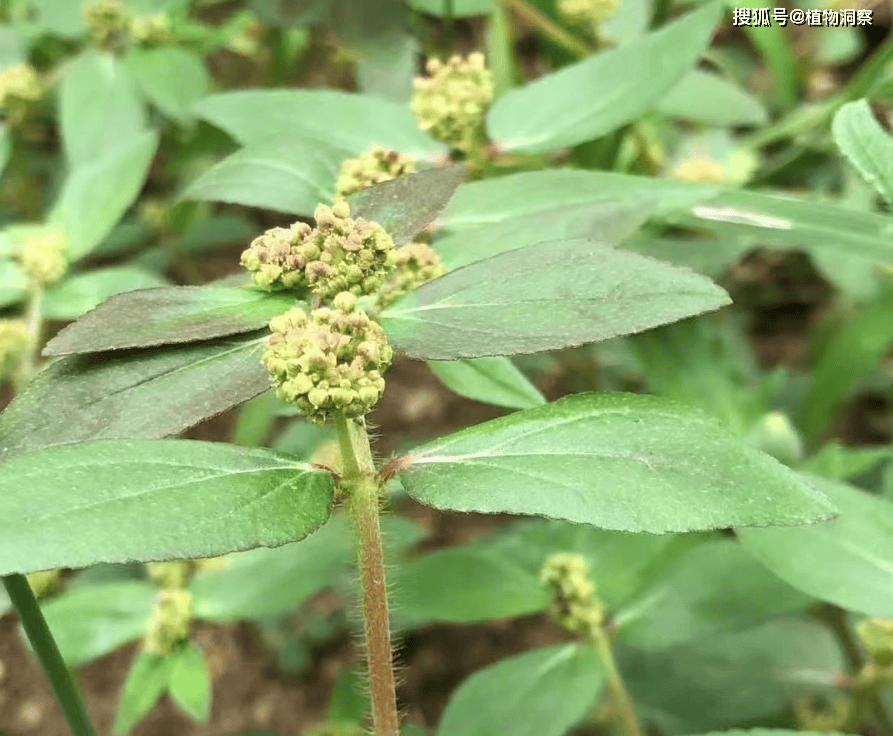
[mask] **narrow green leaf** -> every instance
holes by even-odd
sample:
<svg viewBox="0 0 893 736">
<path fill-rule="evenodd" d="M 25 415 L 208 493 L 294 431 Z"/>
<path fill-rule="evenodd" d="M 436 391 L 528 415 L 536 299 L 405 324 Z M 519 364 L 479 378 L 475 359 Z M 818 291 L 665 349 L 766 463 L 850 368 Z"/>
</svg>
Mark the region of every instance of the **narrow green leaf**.
<svg viewBox="0 0 893 736">
<path fill-rule="evenodd" d="M 561 736 L 583 717 L 596 700 L 605 678 L 594 648 L 574 644 L 562 644 L 531 651 L 505 659 L 472 675 L 453 695 L 444 712 L 436 736 Z"/>
<path fill-rule="evenodd" d="M 846 481 L 868 472 L 883 462 L 893 460 L 893 448 L 887 447 L 853 447 L 841 445 L 839 441 L 833 440 L 823 446 L 820 451 L 808 459 L 798 468 L 803 471 L 833 480 Z"/>
<path fill-rule="evenodd" d="M 469 170 L 463 163 L 445 167 L 437 167 L 372 186 L 348 198 L 353 216 L 380 223 L 398 245 L 409 243 L 417 234 L 441 214 Z"/>
<path fill-rule="evenodd" d="M 739 530 L 738 535 L 743 545 L 774 573 L 791 585 L 819 599 L 835 603 L 845 608 L 878 616 L 893 617 L 893 504 L 889 500 L 873 496 L 848 485 L 811 476 L 810 481 L 830 498 L 839 511 L 839 517 L 828 523 L 785 529 Z"/>
<path fill-rule="evenodd" d="M 153 438 L 176 434 L 198 422 L 254 397 L 270 388 L 269 376 L 260 359 L 264 348 L 265 335 L 250 334 L 243 337 L 173 348 L 126 352 L 111 356 L 104 354 L 63 358 L 42 371 L 0 416 L 0 460 L 47 447 L 98 439 Z"/>
<path fill-rule="evenodd" d="M 43 614 L 64 659 L 70 667 L 75 667 L 100 657 L 143 635 L 146 629 L 156 591 L 155 585 L 138 579 L 77 586 L 41 606 Z"/>
<path fill-rule="evenodd" d="M 210 78 L 201 57 L 177 46 L 165 45 L 153 48 L 131 47 L 125 60 L 126 65 L 147 98 L 165 114 L 182 124 L 190 123 L 194 120 L 193 106 L 210 92 Z"/>
<path fill-rule="evenodd" d="M 171 663 L 169 658 L 160 656 L 141 650 L 133 661 L 124 683 L 112 732 L 118 735 L 126 734 L 151 710 L 167 688 Z"/>
<path fill-rule="evenodd" d="M 276 546 L 303 538 L 321 526 L 329 516 L 333 493 L 331 475 L 269 450 L 186 440 L 111 440 L 51 448 L 11 459 L 0 466 L 0 574 L 67 567 L 81 567 L 99 562 L 118 562 L 203 557 L 260 546 Z"/>
<path fill-rule="evenodd" d="M 49 217 L 50 223 L 61 227 L 68 241 L 67 254 L 70 260 L 80 259 L 97 247 L 108 235 L 136 198 L 143 185 L 158 144 L 156 133 L 146 132 L 103 156 L 80 165 L 71 171 L 63 184 L 62 189 Z"/>
<path fill-rule="evenodd" d="M 797 104 L 799 88 L 798 70 L 794 60 L 789 35 L 783 27 L 777 24 L 770 24 L 765 26 L 747 25 L 742 29 L 759 52 L 772 74 L 771 76 L 775 85 L 773 98 L 784 108 L 788 109 Z M 749 2 L 736 7 L 763 7 L 754 2 Z"/>
<path fill-rule="evenodd" d="M 46 291 L 42 304 L 43 316 L 49 319 L 66 320 L 74 319 L 95 307 L 110 297 L 120 293 L 162 286 L 166 283 L 164 279 L 138 268 L 124 266 L 98 269 L 70 276 Z"/>
<path fill-rule="evenodd" d="M 142 289 L 113 296 L 56 335 L 44 348 L 44 355 L 54 356 L 197 341 L 254 331 L 267 325 L 273 317 L 286 311 L 297 304 L 293 296 L 282 293 L 270 293 L 248 288 L 188 287 Z"/>
<path fill-rule="evenodd" d="M 188 642 L 168 655 L 171 661 L 169 673 L 168 688 L 171 697 L 179 705 L 195 720 L 206 723 L 210 716 L 212 689 L 209 667 L 201 650 L 193 642 Z"/>
<path fill-rule="evenodd" d="M 653 396 L 622 394 L 581 394 L 481 424 L 419 447 L 400 477 L 409 494 L 426 505 L 460 511 L 541 515 L 625 531 L 668 532 L 750 525 L 797 524 L 828 518 L 835 510 L 809 483 L 770 457 L 738 442 L 715 420 L 698 411 Z M 754 497 L 753 488 L 760 488 L 759 498 Z"/>
<path fill-rule="evenodd" d="M 195 200 L 228 202 L 310 217 L 319 203 L 333 201 L 341 162 L 348 157 L 347 153 L 322 141 L 309 138 L 295 138 L 293 133 L 288 139 L 276 139 L 250 145 L 226 158 L 202 174 L 185 191 L 183 198 Z"/>
<path fill-rule="evenodd" d="M 832 125 L 832 133 L 838 147 L 866 180 L 873 185 L 889 204 L 893 204 L 893 139 L 884 131 L 876 120 L 867 101 L 865 99 L 843 105 L 835 115 Z"/>
<path fill-rule="evenodd" d="M 540 243 L 511 251 L 466 266 L 426 284 L 400 299 L 381 314 L 381 322 L 395 346 L 412 357 L 444 360 L 535 352 L 581 344 L 637 332 L 729 304 L 725 291 L 699 274 L 583 239 Z"/>
<path fill-rule="evenodd" d="M 504 407 L 522 409 L 530 408 L 545 403 L 545 399 L 539 391 L 514 365 L 508 357 L 494 357 L 452 361 L 429 361 L 429 366 L 434 373 L 446 386 L 459 395 L 478 401 Z"/>
<path fill-rule="evenodd" d="M 62 141 L 68 165 L 72 169 L 91 164 L 103 158 L 116 148 L 129 145 L 146 133 L 146 114 L 134 81 L 128 69 L 109 52 L 88 51 L 75 60 L 65 73 L 60 86 L 60 121 Z"/>
<path fill-rule="evenodd" d="M 422 132 L 405 104 L 390 102 L 372 97 L 329 90 L 292 90 L 280 89 L 229 92 L 208 96 L 196 105 L 195 111 L 198 116 L 223 129 L 243 144 L 250 145 L 298 135 L 318 138 L 358 156 L 377 144 L 433 161 L 445 152 L 445 147 Z"/>
<path fill-rule="evenodd" d="M 657 105 L 657 110 L 666 115 L 715 126 L 761 125 L 767 121 L 767 113 L 759 101 L 748 94 L 733 82 L 716 75 L 697 69 L 691 69 L 662 97 Z"/>
<path fill-rule="evenodd" d="M 720 3 L 707 3 L 701 8 L 651 34 L 625 45 L 593 56 L 564 68 L 496 100 L 487 115 L 487 128 L 491 137 L 503 149 L 511 151 L 542 152 L 591 140 L 608 133 L 648 111 L 696 61 L 706 46 L 721 11 Z"/>
</svg>

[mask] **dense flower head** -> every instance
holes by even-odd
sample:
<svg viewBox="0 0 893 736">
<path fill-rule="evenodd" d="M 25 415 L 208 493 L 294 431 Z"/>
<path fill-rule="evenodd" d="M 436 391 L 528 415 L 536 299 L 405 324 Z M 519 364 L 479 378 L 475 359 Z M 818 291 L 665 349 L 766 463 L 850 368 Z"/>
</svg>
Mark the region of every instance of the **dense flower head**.
<svg viewBox="0 0 893 736">
<path fill-rule="evenodd" d="M 5 378 L 12 374 L 29 345 L 30 339 L 29 329 L 24 321 L 17 319 L 0 319 L 0 378 Z"/>
<path fill-rule="evenodd" d="M 377 304 L 379 308 L 386 306 L 405 294 L 410 292 L 427 282 L 444 274 L 445 270 L 437 253 L 429 245 L 419 242 L 415 242 L 396 249 L 396 266 L 384 283 L 379 293 Z"/>
<path fill-rule="evenodd" d="M 430 58 L 426 66 L 429 76 L 414 79 L 414 95 L 411 108 L 421 128 L 436 138 L 464 151 L 473 145 L 475 136 L 482 127 L 484 112 L 494 97 L 495 89 L 492 73 L 485 68 L 483 54 L 473 53 L 465 58 L 455 55 L 445 63 Z"/>
<path fill-rule="evenodd" d="M 416 171 L 416 159 L 412 157 L 376 144 L 370 151 L 355 159 L 348 159 L 342 163 L 336 189 L 339 197 L 345 197 L 373 185 L 392 180 Z"/>
<path fill-rule="evenodd" d="M 553 614 L 558 622 L 572 631 L 588 632 L 602 624 L 604 611 L 595 596 L 596 588 L 591 578 L 588 565 L 582 555 L 570 553 L 558 553 L 552 555 L 546 560 L 541 573 L 541 580 L 552 592 L 554 597 Z"/>
<path fill-rule="evenodd" d="M 83 7 L 82 13 L 84 21 L 92 37 L 99 46 L 104 47 L 108 45 L 127 30 L 130 19 L 130 14 L 125 4 L 119 0 L 92 0 Z"/>
<path fill-rule="evenodd" d="M 185 588 L 194 570 L 193 563 L 189 560 L 169 560 L 171 561 L 150 562 L 146 564 L 146 571 L 151 580 L 161 587 L 170 589 Z"/>
<path fill-rule="evenodd" d="M 4 110 L 9 123 L 18 124 L 24 119 L 29 106 L 41 98 L 44 88 L 40 75 L 33 67 L 25 63 L 18 63 L 0 70 L 0 109 Z"/>
<path fill-rule="evenodd" d="M 67 246 L 67 242 L 63 236 L 57 232 L 48 230 L 25 240 L 19 255 L 23 271 L 34 284 L 49 285 L 59 280 L 66 270 L 68 263 L 65 253 Z"/>
<path fill-rule="evenodd" d="M 297 405 L 309 419 L 317 423 L 323 422 L 332 411 L 339 411 L 347 417 L 363 416 L 379 401 L 384 390 L 383 372 L 391 362 L 393 354 L 382 328 L 363 311 L 356 308 L 356 296 L 345 291 L 334 298 L 333 307 L 321 307 L 308 314 L 299 307 L 274 318 L 270 324 L 271 331 L 263 361 L 269 371 L 279 397 L 285 401 Z"/>
<path fill-rule="evenodd" d="M 671 177 L 679 180 L 721 184 L 725 184 L 729 182 L 728 174 L 721 164 L 703 157 L 694 157 L 681 162 L 674 167 L 671 172 Z"/>
<path fill-rule="evenodd" d="M 175 647 L 189 638 L 192 615 L 192 601 L 190 593 L 183 589 L 161 589 L 157 593 L 144 642 L 144 647 L 147 651 L 160 656 L 166 655 Z"/>
<path fill-rule="evenodd" d="M 307 224 L 298 222 L 287 228 L 274 227 L 253 240 L 249 247 L 241 255 L 241 264 L 252 273 L 253 281 L 256 286 L 269 291 L 285 289 L 306 287 L 308 283 L 304 270 L 308 262 L 304 247 L 304 239 L 312 230 Z"/>
<path fill-rule="evenodd" d="M 893 678 L 893 618 L 868 617 L 861 620 L 857 626 L 857 632 L 860 641 L 867 652 L 871 661 L 875 666 L 885 670 Z"/>
<path fill-rule="evenodd" d="M 614 15 L 618 8 L 619 4 L 618 0 L 558 0 L 557 7 L 559 15 L 567 21 L 579 25 L 592 25 L 596 26 Z"/>
<path fill-rule="evenodd" d="M 155 13 L 157 14 L 139 15 L 134 17 L 130 20 L 128 28 L 129 34 L 136 41 L 147 43 L 159 43 L 170 39 L 170 21 L 165 13 Z"/>
</svg>

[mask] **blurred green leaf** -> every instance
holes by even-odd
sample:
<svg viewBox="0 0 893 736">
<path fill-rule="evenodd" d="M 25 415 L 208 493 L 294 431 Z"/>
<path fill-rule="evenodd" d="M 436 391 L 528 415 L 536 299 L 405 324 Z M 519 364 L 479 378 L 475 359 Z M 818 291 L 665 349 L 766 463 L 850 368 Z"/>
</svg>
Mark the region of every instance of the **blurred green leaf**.
<svg viewBox="0 0 893 736">
<path fill-rule="evenodd" d="M 893 459 L 893 450 L 888 447 L 851 447 L 841 445 L 838 441 L 834 440 L 822 447 L 820 451 L 804 462 L 799 469 L 803 471 L 833 480 L 849 480 L 869 471 L 882 462 Z"/>
<path fill-rule="evenodd" d="M 545 403 L 545 399 L 539 391 L 514 365 L 509 358 L 501 357 L 494 357 L 452 361 L 429 361 L 429 366 L 436 376 L 451 390 L 461 396 L 485 403 L 511 408 L 526 409 Z"/>
<path fill-rule="evenodd" d="M 697 69 L 690 69 L 660 100 L 657 105 L 657 110 L 666 115 L 691 121 L 717 126 L 761 125 L 767 121 L 767 114 L 760 102 L 732 82 L 717 75 Z"/>
<path fill-rule="evenodd" d="M 836 144 L 847 158 L 867 181 L 873 185 L 889 204 L 893 204 L 893 137 L 884 131 L 875 119 L 867 100 L 865 99 L 843 105 L 835 115 L 832 125 L 832 132 Z"/>
<path fill-rule="evenodd" d="M 120 293 L 162 286 L 166 284 L 165 280 L 141 269 L 125 266 L 98 269 L 70 276 L 47 290 L 43 298 L 42 307 L 43 316 L 48 319 L 65 320 L 73 319 L 96 307 L 110 297 Z"/>
<path fill-rule="evenodd" d="M 201 650 L 193 642 L 187 642 L 170 653 L 168 688 L 171 698 L 179 705 L 195 720 L 206 723 L 210 716 L 212 691 L 211 676 L 206 660 Z"/>
<path fill-rule="evenodd" d="M 133 661 L 124 683 L 113 728 L 114 734 L 124 734 L 130 731 L 152 708 L 167 688 L 171 664 L 171 659 L 140 650 Z"/>
<path fill-rule="evenodd" d="M 489 15 L 498 4 L 498 0 L 452 0 L 452 13 L 455 18 Z M 445 0 L 408 0 L 408 4 L 415 10 L 439 17 L 445 17 L 447 6 Z"/>
<path fill-rule="evenodd" d="M 128 52 L 125 63 L 144 94 L 158 109 L 181 124 L 191 123 L 195 118 L 192 107 L 210 92 L 210 78 L 201 57 L 180 47 L 172 46 L 162 46 L 150 49 L 133 46 Z"/>
<path fill-rule="evenodd" d="M 0 307 L 5 307 L 21 301 L 27 296 L 28 286 L 27 277 L 17 261 L 5 258 L 0 260 Z"/>
</svg>

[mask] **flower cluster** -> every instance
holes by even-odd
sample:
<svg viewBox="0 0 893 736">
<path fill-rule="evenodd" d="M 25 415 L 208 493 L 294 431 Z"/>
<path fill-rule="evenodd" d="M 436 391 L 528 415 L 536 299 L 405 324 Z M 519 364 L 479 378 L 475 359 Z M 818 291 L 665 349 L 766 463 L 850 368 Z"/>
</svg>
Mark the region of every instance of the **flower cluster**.
<svg viewBox="0 0 893 736">
<path fill-rule="evenodd" d="M 569 553 L 559 553 L 551 556 L 546 560 L 541 573 L 541 581 L 552 590 L 554 600 L 552 612 L 556 620 L 569 630 L 587 633 L 600 626 L 604 619 L 604 609 L 595 596 L 596 590 L 587 563 L 581 555 Z"/>
<path fill-rule="evenodd" d="M 856 628 L 859 639 L 866 651 L 874 676 L 886 682 L 893 683 L 893 619 L 873 617 L 868 617 L 859 622 Z"/>
<path fill-rule="evenodd" d="M 320 424 L 333 411 L 338 411 L 350 418 L 364 415 L 377 403 L 384 391 L 383 372 L 393 359 L 393 352 L 387 343 L 384 330 L 363 311 L 356 309 L 356 297 L 345 291 L 335 297 L 332 308 L 324 307 L 313 310 L 309 315 L 299 307 L 273 319 L 270 324 L 271 332 L 263 359 L 276 386 L 277 395 L 285 401 L 296 404 L 310 420 Z"/>
<path fill-rule="evenodd" d="M 619 4 L 618 0 L 558 0 L 557 9 L 560 16 L 568 22 L 576 25 L 597 27 L 616 13 Z"/>
<path fill-rule="evenodd" d="M 495 90 L 492 73 L 485 68 L 483 54 L 473 53 L 466 58 L 455 55 L 445 63 L 433 59 L 429 60 L 426 67 L 429 77 L 414 79 L 414 96 L 410 107 L 421 128 L 436 138 L 462 150 L 468 150 L 473 145 L 475 137 L 482 127 L 484 112 L 494 97 Z"/>
<path fill-rule="evenodd" d="M 125 4 L 119 0 L 92 0 L 83 7 L 82 13 L 83 18 L 91 36 L 98 46 L 105 48 L 115 41 L 127 30 L 130 20 L 130 14 Z"/>
<path fill-rule="evenodd" d="M 253 273 L 254 284 L 265 289 L 308 288 L 322 299 L 327 300 L 342 292 L 364 295 L 376 292 L 396 262 L 393 241 L 377 223 L 351 219 L 349 206 L 343 201 L 331 207 L 320 205 L 315 212 L 317 227 L 313 229 L 302 223 L 297 223 L 288 228 L 273 228 L 254 240 L 242 256 L 242 264 Z"/>
<path fill-rule="evenodd" d="M 344 161 L 341 166 L 339 178 L 336 185 L 336 190 L 339 197 L 345 197 L 373 185 L 392 180 L 416 171 L 416 159 L 376 144 L 372 150 L 355 159 L 349 159 Z"/>
<path fill-rule="evenodd" d="M 444 274 L 445 270 L 437 254 L 429 245 L 419 242 L 414 242 L 396 250 L 396 266 L 381 287 L 376 305 L 380 309 L 425 283 Z"/>
<path fill-rule="evenodd" d="M 46 230 L 39 234 L 27 239 L 24 243 L 18 256 L 23 270 L 31 282 L 41 285 L 48 285 L 58 281 L 65 271 L 68 264 L 65 254 L 67 247 L 67 242 L 63 236 L 57 232 L 50 230 Z"/>
<path fill-rule="evenodd" d="M 0 378 L 9 377 L 15 370 L 22 356 L 28 348 L 30 337 L 28 328 L 24 321 L 16 319 L 2 319 L 0 323 Z"/>
<path fill-rule="evenodd" d="M 33 67 L 24 63 L 18 63 L 8 67 L 0 71 L 0 109 L 4 110 L 8 121 L 13 125 L 17 125 L 25 118 L 29 106 L 41 98 L 44 90 L 43 84 L 39 75 Z"/>
<path fill-rule="evenodd" d="M 189 638 L 192 615 L 192 602 L 190 593 L 186 589 L 172 588 L 163 588 L 158 591 L 150 618 L 147 632 L 144 641 L 144 650 L 163 657 L 178 645 Z"/>
</svg>

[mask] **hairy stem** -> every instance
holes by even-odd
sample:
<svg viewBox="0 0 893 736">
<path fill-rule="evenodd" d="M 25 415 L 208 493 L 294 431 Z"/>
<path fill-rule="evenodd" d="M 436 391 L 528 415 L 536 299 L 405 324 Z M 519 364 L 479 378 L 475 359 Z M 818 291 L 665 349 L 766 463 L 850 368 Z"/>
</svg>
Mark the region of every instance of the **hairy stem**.
<svg viewBox="0 0 893 736">
<path fill-rule="evenodd" d="M 28 343 L 17 369 L 14 379 L 16 392 L 20 392 L 32 379 L 37 371 L 37 365 L 41 342 L 41 334 L 43 330 L 42 302 L 43 298 L 43 289 L 41 285 L 32 283 L 29 289 L 29 297 L 26 311 L 25 320 L 28 330 Z"/>
<path fill-rule="evenodd" d="M 617 667 L 608 634 L 603 627 L 596 627 L 592 633 L 592 643 L 598 653 L 606 674 L 610 699 L 612 703 L 614 712 L 620 723 L 625 736 L 644 736 L 644 732 L 635 713 L 634 703 L 628 692 Z"/>
<path fill-rule="evenodd" d="M 536 28 L 556 44 L 562 46 L 571 53 L 581 58 L 585 57 L 592 53 L 593 49 L 588 45 L 565 30 L 537 8 L 525 0 L 501 0 L 502 5 L 506 8 L 512 10 L 526 22 Z"/>
<path fill-rule="evenodd" d="M 348 502 L 357 538 L 367 659 L 371 688 L 373 725 L 375 736 L 399 736 L 399 721 L 396 703 L 396 690 L 390 634 L 388 604 L 379 516 L 379 502 L 381 483 L 374 468 L 366 428 L 336 412 L 335 421 L 344 469 L 342 485 L 348 496 Z"/>
<path fill-rule="evenodd" d="M 75 688 L 69 672 L 51 634 L 34 595 L 26 578 L 19 573 L 3 577 L 4 585 L 11 601 L 19 616 L 24 629 L 51 686 L 53 692 L 66 720 L 75 736 L 96 736 L 96 732 L 90 722 L 83 704 Z"/>
</svg>

